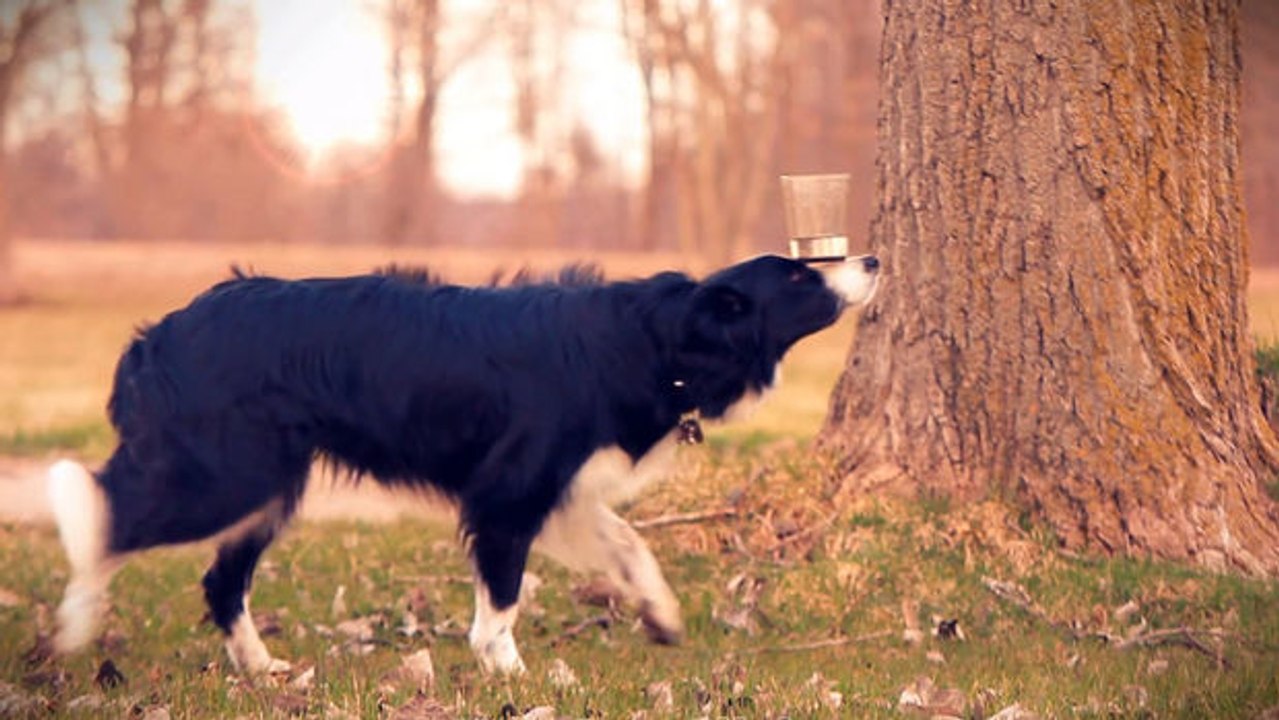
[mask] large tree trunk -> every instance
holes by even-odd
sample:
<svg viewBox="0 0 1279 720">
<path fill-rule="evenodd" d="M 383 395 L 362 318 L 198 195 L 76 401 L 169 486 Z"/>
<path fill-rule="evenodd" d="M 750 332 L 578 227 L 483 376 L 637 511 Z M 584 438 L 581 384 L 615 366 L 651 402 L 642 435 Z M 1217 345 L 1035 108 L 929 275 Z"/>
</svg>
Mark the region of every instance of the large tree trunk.
<svg viewBox="0 0 1279 720">
<path fill-rule="evenodd" d="M 1189 560 L 1206 566 L 1269 573 L 1279 570 L 1279 512 L 1262 489 L 1279 468 L 1279 445 L 1260 414 L 1245 297 L 1248 269 L 1240 200 L 1238 0 L 1105 0 L 1056 4 L 1003 0 L 975 3 L 886 1 L 876 210 L 870 243 L 887 265 L 881 296 L 864 315 L 821 440 L 843 458 L 851 478 L 862 483 L 965 499 L 992 494 L 1015 494 L 1049 523 L 1066 546 Z"/>
</svg>

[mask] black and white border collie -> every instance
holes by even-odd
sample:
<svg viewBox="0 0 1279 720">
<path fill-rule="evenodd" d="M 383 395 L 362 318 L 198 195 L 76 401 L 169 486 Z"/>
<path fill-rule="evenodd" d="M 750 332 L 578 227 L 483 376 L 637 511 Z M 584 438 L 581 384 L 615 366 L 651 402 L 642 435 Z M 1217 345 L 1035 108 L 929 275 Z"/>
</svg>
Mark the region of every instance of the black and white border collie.
<svg viewBox="0 0 1279 720">
<path fill-rule="evenodd" d="M 699 281 L 669 272 L 642 280 L 606 283 L 590 272 L 569 271 L 554 280 L 475 288 L 443 284 L 425 274 L 393 271 L 359 277 L 292 281 L 236 275 L 137 335 L 119 361 L 108 409 L 120 444 L 96 475 L 68 460 L 50 469 L 49 496 L 72 570 L 52 646 L 59 654 L 75 651 L 95 637 L 111 576 L 129 554 L 152 547 L 217 537 L 218 555 L 203 579 L 204 595 L 236 668 L 251 673 L 286 671 L 289 665 L 270 656 L 248 613 L 248 592 L 255 564 L 297 507 L 317 455 L 388 485 L 430 488 L 455 502 L 475 573 L 475 615 L 468 639 L 482 666 L 489 671 L 520 672 L 524 667 L 513 637 L 521 579 L 529 550 L 535 548 L 577 570 L 604 574 L 634 603 L 655 641 L 674 642 L 683 631 L 678 602 L 641 536 L 609 507 L 664 472 L 686 418 L 721 419 L 736 405 L 768 390 L 781 357 L 795 342 L 832 324 L 845 308 L 868 301 L 877 285 L 879 261 L 868 255 L 818 269 L 778 256 L 763 256 L 727 268 Z"/>
</svg>

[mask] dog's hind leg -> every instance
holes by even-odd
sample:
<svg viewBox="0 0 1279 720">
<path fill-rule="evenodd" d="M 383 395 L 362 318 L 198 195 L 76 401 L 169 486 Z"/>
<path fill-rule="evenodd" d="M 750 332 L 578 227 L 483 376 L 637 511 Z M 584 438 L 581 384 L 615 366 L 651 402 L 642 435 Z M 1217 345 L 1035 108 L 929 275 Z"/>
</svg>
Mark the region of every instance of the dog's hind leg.
<svg viewBox="0 0 1279 720">
<path fill-rule="evenodd" d="M 288 672 L 291 668 L 288 662 L 272 657 L 258 633 L 249 610 L 249 594 L 253 572 L 262 554 L 275 537 L 287 516 L 280 501 L 276 501 L 255 515 L 244 530 L 230 532 L 232 538 L 225 540 L 218 550 L 215 561 L 203 578 L 202 584 L 213 621 L 226 635 L 226 649 L 232 663 L 238 671 L 252 674 Z"/>
<path fill-rule="evenodd" d="M 53 650 L 61 655 L 80 650 L 97 635 L 102 615 L 106 608 L 107 594 L 112 576 L 123 563 L 122 556 L 114 556 L 109 552 L 110 508 L 105 492 L 93 475 L 80 464 L 70 460 L 60 460 L 48 472 L 47 489 L 52 510 L 63 546 L 71 566 L 71 577 L 56 615 L 57 627 L 53 640 Z"/>
<path fill-rule="evenodd" d="M 573 498 L 550 516 L 536 542 L 536 549 L 571 569 L 583 572 L 602 573 L 636 605 L 651 639 L 661 644 L 676 644 L 683 635 L 683 626 L 679 602 L 663 576 L 659 564 L 638 532 L 601 502 L 589 496 Z"/>
</svg>

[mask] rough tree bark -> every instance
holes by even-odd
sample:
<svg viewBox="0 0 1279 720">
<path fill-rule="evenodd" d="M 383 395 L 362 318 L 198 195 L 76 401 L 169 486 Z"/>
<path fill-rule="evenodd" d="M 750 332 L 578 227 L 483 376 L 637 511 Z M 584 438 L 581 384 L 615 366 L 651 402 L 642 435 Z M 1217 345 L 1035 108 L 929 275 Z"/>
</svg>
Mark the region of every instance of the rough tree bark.
<svg viewBox="0 0 1279 720">
<path fill-rule="evenodd" d="M 1013 494 L 1047 521 L 1067 547 L 1158 556 L 1255 573 L 1279 572 L 1279 513 L 1262 488 L 1279 470 L 1279 445 L 1260 413 L 1245 296 L 1248 266 L 1241 206 L 1238 133 L 1240 78 L 1237 0 L 1091 0 L 1077 3 L 922 0 L 887 3 L 882 55 L 877 207 L 871 227 L 871 245 L 887 264 L 882 293 L 864 315 L 820 441 L 840 456 L 854 484 L 963 498 Z"/>
</svg>

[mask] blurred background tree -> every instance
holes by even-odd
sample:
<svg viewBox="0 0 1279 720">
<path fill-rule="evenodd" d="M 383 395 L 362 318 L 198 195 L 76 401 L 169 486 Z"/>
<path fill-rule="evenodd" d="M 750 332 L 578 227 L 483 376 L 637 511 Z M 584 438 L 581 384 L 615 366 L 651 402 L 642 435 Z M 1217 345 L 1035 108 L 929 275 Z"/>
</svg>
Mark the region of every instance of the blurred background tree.
<svg viewBox="0 0 1279 720">
<path fill-rule="evenodd" d="M 11 230 L 24 238 L 57 237 L 543 247 L 682 251 L 711 262 L 784 247 L 776 177 L 783 172 L 851 171 L 851 233 L 863 243 L 872 201 L 877 58 L 883 22 L 879 0 L 624 0 L 491 2 L 447 0 L 336 0 L 297 7 L 258 0 L 17 0 L 1 4 L 7 197 Z M 1269 131 L 1279 99 L 1279 8 L 1254 0 L 1243 3 L 1245 189 L 1256 259 L 1279 260 L 1274 195 L 1279 192 L 1279 136 Z M 283 90 L 309 89 L 311 103 L 300 108 L 264 76 L 264 57 L 293 54 L 297 59 Z M 354 104 L 381 117 L 377 136 L 342 135 L 340 119 Z M 322 142 L 298 128 L 322 115 L 338 130 Z M 351 88 L 386 85 L 380 100 Z M 488 137 L 459 129 L 491 127 Z"/>
<path fill-rule="evenodd" d="M 10 302 L 16 298 L 17 288 L 12 276 L 13 210 L 12 188 L 15 182 L 8 171 L 10 163 L 8 152 L 10 129 L 24 84 L 28 79 L 29 68 L 44 56 L 56 52 L 50 31 L 62 3 L 52 1 L 40 2 L 31 0 L 22 3 L 0 16 L 0 302 Z"/>
<path fill-rule="evenodd" d="M 21 236 L 232 241 L 376 242 L 397 245 L 550 247 L 681 251 L 713 262 L 783 246 L 776 176 L 782 172 L 854 171 L 853 227 L 864 225 L 867 214 L 879 19 L 876 0 L 796 0 L 713 3 L 708 0 L 532 0 L 460 3 L 443 0 L 379 0 L 345 5 L 374 20 L 380 75 L 363 81 L 388 85 L 379 137 L 335 138 L 322 149 L 297 129 L 298 113 L 261 78 L 262 55 L 272 50 L 258 37 L 268 12 L 283 12 L 260 0 L 122 0 L 114 3 L 32 2 L 21 5 L 62 15 L 58 42 L 18 53 L 7 75 L 28 74 L 22 112 L 10 111 L 7 171 L 13 230 Z M 343 94 L 343 47 L 333 46 L 309 68 L 299 61 L 293 86 L 314 85 L 319 104 L 306 112 L 339 115 L 355 98 Z M 299 47 L 330 22 L 326 13 L 342 3 L 318 3 L 284 19 Z M 459 142 L 447 127 L 485 123 L 495 113 L 504 117 L 491 142 Z M 441 166 L 441 149 L 454 161 L 471 153 L 473 182 L 463 189 Z M 11 2 L 2 9 L 7 34 L 19 25 Z M 483 172 L 516 179 L 485 184 Z"/>
</svg>

